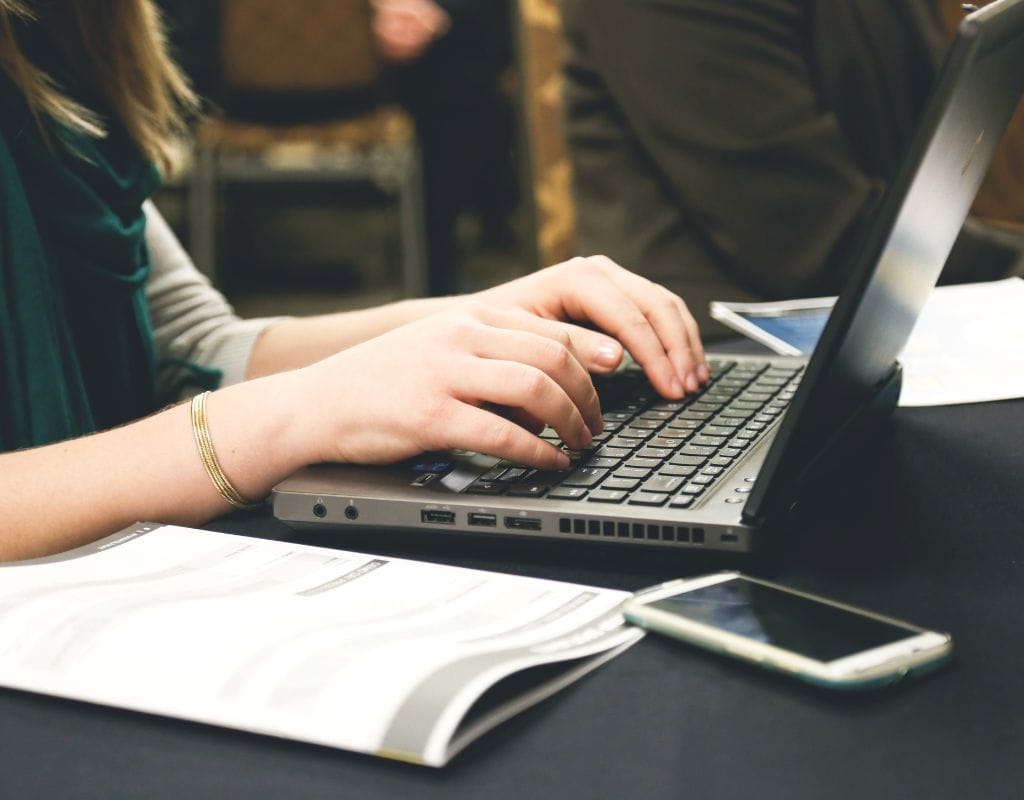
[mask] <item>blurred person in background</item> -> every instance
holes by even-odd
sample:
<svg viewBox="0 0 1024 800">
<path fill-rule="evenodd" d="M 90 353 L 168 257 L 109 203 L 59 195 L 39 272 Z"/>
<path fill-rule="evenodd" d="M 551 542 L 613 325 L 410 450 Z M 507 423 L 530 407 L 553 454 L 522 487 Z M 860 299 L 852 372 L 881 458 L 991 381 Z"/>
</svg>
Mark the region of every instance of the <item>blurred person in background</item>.
<svg viewBox="0 0 1024 800">
<path fill-rule="evenodd" d="M 685 296 L 706 337 L 729 334 L 707 315 L 710 300 L 752 301 L 837 294 L 844 282 L 844 255 L 873 210 L 911 139 L 954 26 L 963 11 L 948 0 L 671 0 L 637 3 L 614 0 L 564 0 L 562 7 L 568 50 L 565 72 L 568 140 L 573 163 L 577 214 L 577 252 L 604 252 Z M 939 282 L 983 281 L 1021 273 L 1024 248 L 1024 121 L 1019 116 L 994 164 L 1001 185 L 984 188 L 968 220 Z M 984 205 L 997 187 L 1003 200 Z"/>
<path fill-rule="evenodd" d="M 478 216 L 483 246 L 510 246 L 509 216 L 516 202 L 515 170 L 512 157 L 515 130 L 513 105 L 502 90 L 501 78 L 511 63 L 511 9 L 509 0 L 373 0 L 374 29 L 382 56 L 393 65 L 393 76 L 400 100 L 414 118 L 423 158 L 430 294 L 441 295 L 465 289 L 456 229 L 461 212 L 470 210 Z"/>
</svg>

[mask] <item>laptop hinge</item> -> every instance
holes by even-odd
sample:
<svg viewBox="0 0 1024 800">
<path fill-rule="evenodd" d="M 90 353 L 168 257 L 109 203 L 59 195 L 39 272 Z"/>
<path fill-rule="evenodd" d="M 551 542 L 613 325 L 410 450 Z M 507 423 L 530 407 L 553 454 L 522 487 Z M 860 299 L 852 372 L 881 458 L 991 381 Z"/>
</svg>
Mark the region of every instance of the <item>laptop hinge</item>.
<svg viewBox="0 0 1024 800">
<path fill-rule="evenodd" d="M 754 512 L 750 511 L 751 501 L 746 504 L 742 513 L 743 522 L 761 527 L 771 518 L 791 512 L 809 487 L 833 476 L 844 467 L 874 439 L 872 433 L 890 416 L 897 405 L 902 383 L 902 367 L 897 360 L 886 377 L 881 380 L 867 397 L 791 480 L 781 482 L 774 487 L 771 496 L 765 495 Z M 789 508 L 779 508 L 780 502 L 789 502 Z M 775 500 L 776 497 L 785 497 L 784 501 Z"/>
</svg>

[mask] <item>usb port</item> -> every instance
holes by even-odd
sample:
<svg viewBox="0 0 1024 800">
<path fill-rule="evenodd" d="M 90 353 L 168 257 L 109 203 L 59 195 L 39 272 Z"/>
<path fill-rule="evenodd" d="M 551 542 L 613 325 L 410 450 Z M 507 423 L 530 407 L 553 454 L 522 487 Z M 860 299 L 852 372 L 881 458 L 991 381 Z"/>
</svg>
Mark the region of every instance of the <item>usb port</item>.
<svg viewBox="0 0 1024 800">
<path fill-rule="evenodd" d="M 541 520 L 537 518 L 516 517 L 506 516 L 504 519 L 505 528 L 521 530 L 541 530 Z"/>
<path fill-rule="evenodd" d="M 442 524 L 455 524 L 455 513 L 450 511 L 436 510 L 423 510 L 421 513 L 421 521 L 425 523 Z"/>
<path fill-rule="evenodd" d="M 468 515 L 468 524 L 476 526 L 483 526 L 492 527 L 496 526 L 496 517 L 494 514 L 478 513 L 470 512 Z"/>
</svg>

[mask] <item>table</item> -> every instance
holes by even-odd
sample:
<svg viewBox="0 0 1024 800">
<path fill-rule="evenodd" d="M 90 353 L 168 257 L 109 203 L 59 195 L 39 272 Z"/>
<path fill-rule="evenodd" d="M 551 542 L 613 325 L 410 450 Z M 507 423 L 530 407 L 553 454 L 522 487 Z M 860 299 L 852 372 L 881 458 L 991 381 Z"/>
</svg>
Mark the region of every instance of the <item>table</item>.
<svg viewBox="0 0 1024 800">
<path fill-rule="evenodd" d="M 793 585 L 953 633 L 957 656 L 948 669 L 894 689 L 866 695 L 828 693 L 652 635 L 595 673 L 483 737 L 440 771 L 292 742 L 7 690 L 0 691 L 0 798 L 333 798 L 738 798 L 1019 798 L 1024 795 L 1024 462 L 1024 400 L 981 405 L 897 410 L 868 467 L 854 467 L 834 497 L 806 508 L 793 526 L 793 543 L 770 558 L 737 565 Z M 210 528 L 422 558 L 629 589 L 737 563 L 682 554 L 665 557 L 584 542 L 559 544 L 394 537 L 345 539 L 291 531 L 264 513 L 221 518 Z"/>
</svg>

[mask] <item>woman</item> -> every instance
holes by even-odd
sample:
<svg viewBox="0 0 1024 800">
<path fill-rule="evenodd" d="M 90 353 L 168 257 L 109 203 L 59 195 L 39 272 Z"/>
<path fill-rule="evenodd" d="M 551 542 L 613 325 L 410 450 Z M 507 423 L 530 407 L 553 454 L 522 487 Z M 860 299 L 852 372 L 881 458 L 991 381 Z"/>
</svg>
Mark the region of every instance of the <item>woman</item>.
<svg viewBox="0 0 1024 800">
<path fill-rule="evenodd" d="M 158 170 L 169 170 L 193 96 L 165 51 L 158 14 L 150 0 L 42 2 L 0 0 L 0 555 L 2 559 L 23 558 L 75 547 L 142 518 L 193 525 L 264 497 L 275 483 L 300 466 L 323 461 L 392 462 L 425 450 L 459 448 L 487 452 L 540 468 L 566 467 L 566 455 L 534 434 L 542 422 L 552 425 L 569 447 L 586 447 L 603 425 L 589 373 L 613 370 L 628 347 L 663 395 L 678 398 L 708 377 L 695 322 L 679 298 L 601 257 L 573 260 L 469 297 L 406 301 L 374 309 L 314 318 L 241 321 L 197 273 L 147 198 L 158 183 Z M 182 393 L 196 395 L 191 404 L 164 406 Z M 602 333 L 567 322 L 584 321 L 607 331 Z"/>
</svg>

